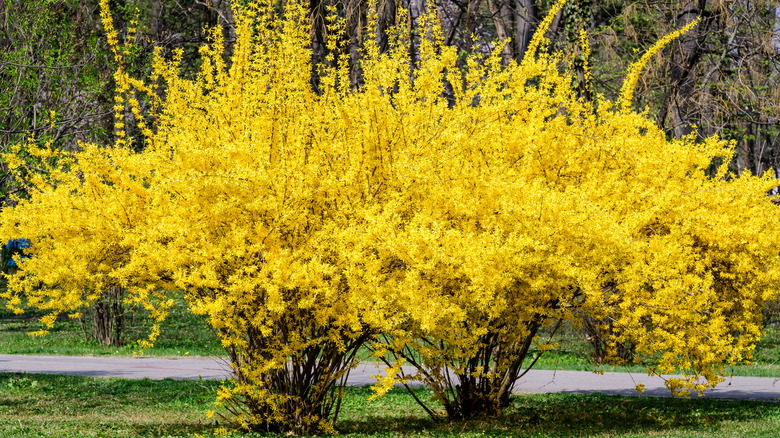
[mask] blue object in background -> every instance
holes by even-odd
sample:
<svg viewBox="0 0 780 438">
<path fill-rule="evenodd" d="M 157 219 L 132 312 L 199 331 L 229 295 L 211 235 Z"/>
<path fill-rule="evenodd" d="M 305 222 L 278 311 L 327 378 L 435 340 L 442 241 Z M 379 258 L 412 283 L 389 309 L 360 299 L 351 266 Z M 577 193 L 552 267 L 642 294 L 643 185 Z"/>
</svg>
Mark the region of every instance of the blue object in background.
<svg viewBox="0 0 780 438">
<path fill-rule="evenodd" d="M 30 247 L 30 241 L 24 237 L 19 239 L 12 239 L 7 243 L 5 248 L 8 252 L 9 256 L 7 264 L 9 266 L 17 266 L 16 263 L 12 257 L 16 254 L 22 254 L 21 258 L 26 258 L 27 256 L 23 255 L 22 250 Z"/>
</svg>

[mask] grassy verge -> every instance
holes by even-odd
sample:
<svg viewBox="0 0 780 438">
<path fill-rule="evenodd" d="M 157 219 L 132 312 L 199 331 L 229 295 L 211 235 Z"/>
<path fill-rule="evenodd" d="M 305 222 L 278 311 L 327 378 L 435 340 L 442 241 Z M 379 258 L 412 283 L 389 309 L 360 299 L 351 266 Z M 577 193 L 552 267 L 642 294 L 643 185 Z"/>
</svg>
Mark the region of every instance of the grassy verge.
<svg viewBox="0 0 780 438">
<path fill-rule="evenodd" d="M 126 316 L 126 334 L 127 344 L 120 346 L 100 346 L 96 341 L 86 338 L 82 321 L 63 318 L 57 321 L 48 335 L 41 337 L 32 337 L 27 334 L 42 329 L 43 325 L 37 321 L 43 315 L 32 311 L 17 316 L 4 308 L 0 308 L 0 354 L 56 355 L 131 356 L 140 349 L 135 341 L 146 338 L 150 330 L 151 323 L 144 310 L 128 309 Z M 161 325 L 161 334 L 152 349 L 145 350 L 144 354 L 150 356 L 214 356 L 223 355 L 224 351 L 204 319 L 189 312 L 182 297 L 173 295 L 176 303 L 167 319 Z"/>
<path fill-rule="evenodd" d="M 606 372 L 623 372 L 646 373 L 646 366 L 641 364 L 614 365 L 602 364 L 596 367 L 591 358 L 589 347 L 574 330 L 565 330 L 557 339 L 561 347 L 545 353 L 535 365 L 534 369 L 559 370 L 573 370 L 592 371 L 597 369 Z M 756 347 L 752 363 L 732 365 L 724 367 L 726 374 L 736 376 L 771 377 L 780 377 L 780 322 L 775 322 L 766 326 L 764 335 Z"/>
<path fill-rule="evenodd" d="M 61 355 L 94 355 L 131 356 L 139 349 L 133 340 L 145 337 L 151 324 L 142 311 L 132 309 L 128 314 L 127 338 L 132 341 L 121 347 L 105 347 L 85 338 L 81 321 L 64 319 L 57 322 L 49 335 L 42 337 L 32 337 L 27 334 L 41 329 L 42 325 L 36 320 L 41 316 L 31 312 L 18 316 L 0 307 L 0 354 Z M 170 315 L 161 325 L 161 334 L 154 347 L 143 352 L 149 356 L 224 356 L 224 351 L 211 330 L 203 319 L 188 312 L 182 296 L 174 296 L 176 303 Z M 592 361 L 589 347 L 577 330 L 570 328 L 561 331 L 556 339 L 560 345 L 559 349 L 547 352 L 535 365 L 535 369 L 594 371 L 596 367 Z M 743 364 L 727 367 L 725 373 L 736 376 L 779 377 L 780 373 L 780 322 L 775 322 L 768 325 L 764 336 L 757 347 L 753 364 Z M 645 367 L 639 363 L 620 366 L 600 365 L 598 371 L 645 373 Z M 365 353 L 364 357 L 370 357 L 370 353 Z M 780 316 L 772 320 L 780 321 Z"/>
<path fill-rule="evenodd" d="M 594 395 L 563 395 L 559 394 L 516 396 L 511 406 L 500 418 L 448 423 L 433 423 L 406 393 L 398 388 L 382 398 L 368 401 L 371 391 L 367 388 L 347 388 L 337 428 L 341 435 L 360 437 L 418 436 L 503 437 L 638 437 L 647 436 L 682 437 L 773 437 L 780 434 L 780 404 L 747 401 L 664 399 Z M 205 417 L 207 409 L 213 409 L 213 398 L 217 383 L 200 381 L 102 379 L 60 376 L 0 373 L 0 437 L 178 437 L 213 436 L 218 425 Z M 246 433 L 245 437 L 275 436 Z M 421 396 L 428 397 L 427 390 L 420 388 Z"/>
</svg>

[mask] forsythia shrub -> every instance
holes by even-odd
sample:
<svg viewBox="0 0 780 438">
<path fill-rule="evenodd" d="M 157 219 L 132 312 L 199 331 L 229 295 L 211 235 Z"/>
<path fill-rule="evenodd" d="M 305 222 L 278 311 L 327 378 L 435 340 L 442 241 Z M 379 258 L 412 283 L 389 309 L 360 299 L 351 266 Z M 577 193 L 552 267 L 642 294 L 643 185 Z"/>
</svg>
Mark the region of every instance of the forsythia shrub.
<svg viewBox="0 0 780 438">
<path fill-rule="evenodd" d="M 400 157 L 389 173 L 403 183 L 398 198 L 367 219 L 364 233 L 374 235 L 354 262 L 361 282 L 396 291 L 396 305 L 408 318 L 402 329 L 383 333 L 374 348 L 391 364 L 411 363 L 418 371 L 412 376 L 431 386 L 450 418 L 499 413 L 508 403 L 513 384 L 538 354 L 552 347 L 538 335 L 541 329 L 584 314 L 612 324 L 613 343 L 632 343 L 641 357 L 658 358 L 652 373 L 683 372 L 684 378 L 666 380 L 674 394 L 696 393 L 719 382 L 720 365 L 745 359 L 760 334 L 761 302 L 776 293 L 778 252 L 769 244 L 778 236 L 778 214 L 765 193 L 778 183 L 771 178 L 725 175 L 731 152 L 727 144 L 714 138 L 696 144 L 695 136 L 672 142 L 644 115 L 630 111 L 632 91 L 643 62 L 681 32 L 663 38 L 630 72 L 619 103 L 601 100 L 594 104 L 578 101 L 569 75 L 558 73 L 559 58 L 545 55 L 527 56 L 522 64 L 502 67 L 499 47 L 482 66 L 472 58 L 466 71 L 458 72 L 451 48 L 442 47 L 431 16 L 433 35 L 422 47 L 422 62 L 414 82 L 404 83 L 403 73 L 378 83 L 367 82 L 367 90 L 398 88 L 383 111 L 401 118 L 392 157 Z M 442 98 L 444 80 L 457 84 L 454 106 Z M 408 132 L 419 142 L 418 148 L 405 153 Z M 542 43 L 539 32 L 530 49 Z M 421 96 L 420 88 L 437 87 Z"/>
<path fill-rule="evenodd" d="M 328 65 L 312 66 L 308 19 L 303 2 L 288 2 L 280 14 L 270 0 L 236 7 L 238 39 L 228 65 L 223 58 L 221 31 L 213 31 L 213 43 L 201 49 L 203 65 L 197 78 L 181 78 L 174 60 L 155 59 L 152 77 L 146 84 L 117 71 L 118 104 L 134 107 L 147 146 L 139 153 L 123 147 L 124 137 L 114 149 L 85 144 L 82 151 L 64 156 L 33 179 L 31 195 L 2 210 L 0 238 L 27 237 L 33 244 L 4 295 L 13 309 L 26 304 L 51 311 L 44 322 L 98 300 L 97 291 L 113 285 L 128 289 L 128 300 L 146 305 L 157 319 L 166 317 L 166 290 L 183 288 L 192 311 L 206 316 L 230 354 L 234 377 L 217 396 L 243 429 L 288 430 L 299 433 L 332 432 L 340 398 L 338 384 L 348 373 L 360 348 L 368 345 L 392 367 L 377 391 L 389 388 L 404 362 L 416 366 L 416 377 L 430 385 L 450 418 L 499 413 L 507 404 L 511 387 L 538 352 L 552 347 L 538 336 L 542 329 L 584 314 L 612 323 L 613 342 L 632 342 L 638 355 L 656 358 L 655 374 L 677 370 L 687 377 L 667 381 L 675 394 L 702 390 L 719 382 L 720 364 L 747 359 L 760 333 L 761 305 L 773 295 L 778 278 L 778 253 L 769 242 L 780 241 L 780 213 L 765 194 L 776 182 L 770 178 L 726 175 L 730 146 L 714 138 L 697 143 L 694 137 L 671 141 L 643 114 L 630 110 L 632 90 L 643 61 L 630 71 L 620 102 L 579 100 L 558 56 L 542 51 L 544 22 L 522 64 L 502 64 L 499 46 L 486 60 L 472 54 L 460 69 L 453 49 L 444 45 L 435 12 L 425 15 L 418 60 L 410 58 L 408 30 L 395 27 L 387 53 L 366 40 L 360 63 L 364 83 L 350 89 L 348 57 L 338 55 L 339 19 L 331 19 Z M 154 121 L 145 119 L 133 94 L 141 92 L 154 102 Z M 5 157 L 10 167 L 25 166 L 10 154 Z M 105 0 L 106 30 L 113 32 Z M 316 93 L 311 84 L 312 73 L 319 77 Z"/>
</svg>

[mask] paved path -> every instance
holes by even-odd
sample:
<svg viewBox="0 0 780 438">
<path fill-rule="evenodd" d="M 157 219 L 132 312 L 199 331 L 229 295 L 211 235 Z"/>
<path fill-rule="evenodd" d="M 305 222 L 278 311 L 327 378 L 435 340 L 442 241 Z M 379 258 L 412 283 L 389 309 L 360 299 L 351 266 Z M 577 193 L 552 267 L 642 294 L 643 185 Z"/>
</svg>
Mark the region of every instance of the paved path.
<svg viewBox="0 0 780 438">
<path fill-rule="evenodd" d="M 98 357 L 0 355 L 0 372 L 17 372 L 58 374 L 97 377 L 143 378 L 158 379 L 169 378 L 176 379 L 221 379 L 229 377 L 228 365 L 222 360 L 216 359 L 182 358 L 144 358 Z M 585 371 L 562 371 L 532 370 L 515 384 L 515 392 L 520 393 L 599 393 L 623 395 L 641 395 L 634 390 L 637 384 L 645 384 L 644 396 L 670 396 L 670 392 L 665 388 L 661 377 L 626 373 L 605 373 L 601 375 Z M 704 397 L 780 401 L 780 378 L 734 377 L 720 384 L 716 389 L 705 392 Z M 381 373 L 375 365 L 361 364 L 350 373 L 348 384 L 354 386 L 371 385 L 377 380 L 373 377 Z"/>
<path fill-rule="evenodd" d="M 15 355 L 0 355 L 0 372 L 17 372 L 55 374 L 95 377 L 114 377 L 138 379 L 144 378 L 157 379 L 171 378 L 176 379 L 197 379 L 201 377 L 205 379 L 223 379 L 229 376 L 229 365 L 223 361 L 215 359 L 189 358 L 157 358 L 145 357 L 141 358 L 121 357 L 39 356 Z"/>
</svg>

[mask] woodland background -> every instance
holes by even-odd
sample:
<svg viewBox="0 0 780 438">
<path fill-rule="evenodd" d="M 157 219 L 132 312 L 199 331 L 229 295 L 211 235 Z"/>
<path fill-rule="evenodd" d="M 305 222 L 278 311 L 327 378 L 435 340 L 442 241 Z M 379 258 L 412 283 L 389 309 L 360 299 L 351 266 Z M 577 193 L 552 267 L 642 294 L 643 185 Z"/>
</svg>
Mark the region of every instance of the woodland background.
<svg viewBox="0 0 780 438">
<path fill-rule="evenodd" d="M 581 27 L 589 31 L 595 93 L 614 98 L 618 92 L 628 66 L 659 38 L 702 15 L 703 22 L 656 56 L 640 78 L 634 103 L 641 109 L 646 107 L 669 137 L 680 138 L 697 128 L 701 138 L 715 134 L 738 143 L 731 167 L 734 173 L 749 172 L 758 175 L 778 167 L 780 147 L 780 2 L 760 0 L 709 1 L 658 0 L 616 1 L 571 0 L 556 17 L 549 32 L 550 49 L 570 54 L 580 82 L 574 85 L 589 99 L 578 40 Z M 113 73 L 116 67 L 101 27 L 98 0 L 0 0 L 0 152 L 30 136 L 59 148 L 76 149 L 80 141 L 113 144 Z M 229 0 L 111 0 L 117 28 L 126 37 L 136 21 L 135 52 L 124 60 L 125 68 L 134 75 L 145 76 L 155 46 L 167 53 L 182 48 L 184 74 L 198 70 L 198 47 L 207 40 L 209 27 L 223 25 L 228 57 L 235 35 L 235 23 Z M 503 51 L 506 59 L 521 60 L 533 32 L 553 3 L 549 0 L 435 0 L 448 43 L 458 48 L 462 62 L 472 50 L 490 52 L 497 40 L 512 38 Z M 409 9 L 409 25 L 419 37 L 419 18 L 426 8 L 425 0 L 379 0 L 379 33 L 367 36 L 365 28 L 369 0 L 331 0 L 348 24 L 344 48 L 357 60 L 360 41 L 375 37 L 382 48 L 388 46 L 383 30 L 395 23 L 397 7 Z M 309 1 L 313 29 L 311 39 L 315 57 L 325 58 L 325 10 L 328 0 Z M 22 187 L 12 181 L 6 169 L 0 169 L 0 202 Z M 359 68 L 352 68 L 352 79 L 356 85 L 361 80 Z M 126 121 L 132 132 L 133 116 L 128 107 Z M 316 74 L 312 74 L 312 86 L 317 87 Z"/>
</svg>

